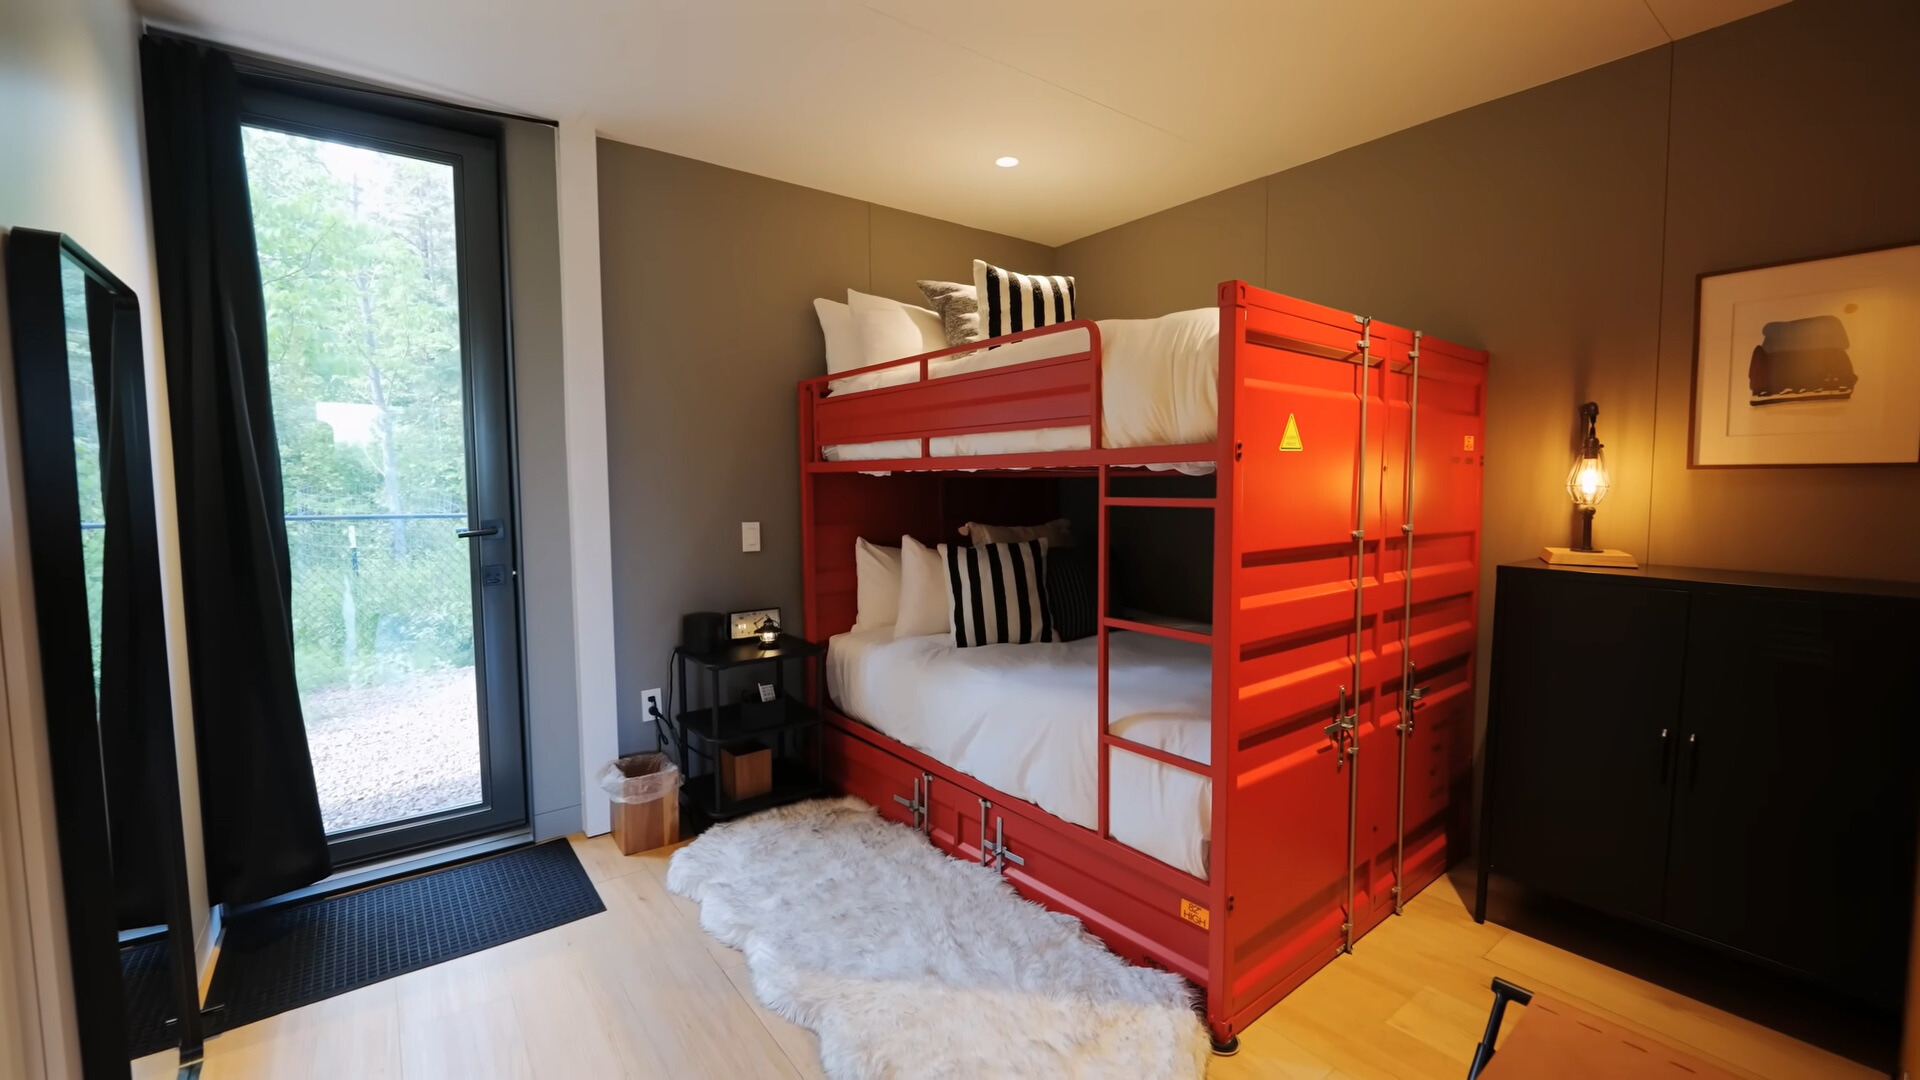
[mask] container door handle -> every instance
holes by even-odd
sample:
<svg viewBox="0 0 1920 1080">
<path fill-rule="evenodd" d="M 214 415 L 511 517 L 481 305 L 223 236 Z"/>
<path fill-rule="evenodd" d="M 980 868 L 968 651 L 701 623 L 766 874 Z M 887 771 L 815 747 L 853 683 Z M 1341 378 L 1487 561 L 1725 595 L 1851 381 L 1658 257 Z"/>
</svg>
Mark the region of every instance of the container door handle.
<svg viewBox="0 0 1920 1080">
<path fill-rule="evenodd" d="M 1336 755 L 1336 771 L 1340 771 L 1350 757 L 1358 751 L 1353 739 L 1357 728 L 1357 695 L 1354 700 L 1356 710 L 1350 712 L 1348 708 L 1348 688 L 1343 684 L 1339 689 L 1338 703 L 1336 707 L 1336 719 L 1324 729 L 1324 733 L 1334 744 Z"/>
</svg>

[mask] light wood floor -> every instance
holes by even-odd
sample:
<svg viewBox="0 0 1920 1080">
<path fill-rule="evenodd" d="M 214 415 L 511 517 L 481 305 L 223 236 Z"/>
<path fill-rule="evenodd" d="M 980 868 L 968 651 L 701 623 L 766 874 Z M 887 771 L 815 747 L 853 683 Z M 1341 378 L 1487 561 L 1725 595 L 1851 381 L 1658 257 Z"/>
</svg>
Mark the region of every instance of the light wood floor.
<svg viewBox="0 0 1920 1080">
<path fill-rule="evenodd" d="M 814 1037 L 756 1004 L 742 955 L 701 932 L 694 905 L 664 890 L 668 850 L 622 858 L 607 837 L 573 842 L 609 909 L 600 915 L 249 1025 L 210 1041 L 204 1078 L 388 1077 L 425 1078 L 543 1077 L 812 1078 L 821 1076 Z M 1450 879 L 1441 879 L 1357 945 L 1356 954 L 1334 961 L 1246 1032 L 1238 1057 L 1212 1060 L 1210 1078 L 1460 1080 L 1484 1023 L 1490 977 L 1500 975 L 1660 1037 L 1746 1077 L 1870 1077 L 1874 1071 L 1499 926 L 1473 924 Z M 156 1055 L 135 1063 L 139 1080 L 171 1076 L 172 1055 Z"/>
</svg>

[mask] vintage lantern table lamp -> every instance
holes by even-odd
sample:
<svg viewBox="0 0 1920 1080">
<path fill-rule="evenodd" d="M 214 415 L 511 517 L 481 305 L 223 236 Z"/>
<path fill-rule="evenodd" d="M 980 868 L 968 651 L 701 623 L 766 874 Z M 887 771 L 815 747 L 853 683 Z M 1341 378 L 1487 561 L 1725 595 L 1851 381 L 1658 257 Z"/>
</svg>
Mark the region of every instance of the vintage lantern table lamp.
<svg viewBox="0 0 1920 1080">
<path fill-rule="evenodd" d="M 1616 549 L 1597 549 L 1593 546 L 1592 527 L 1597 506 L 1607 493 L 1610 485 L 1601 443 L 1597 436 L 1596 426 L 1598 407 L 1593 401 L 1581 405 L 1580 415 L 1586 426 L 1586 434 L 1568 476 L 1567 491 L 1581 515 L 1581 535 L 1578 547 L 1546 547 L 1540 558 L 1549 564 L 1633 568 L 1639 564 L 1629 553 Z"/>
</svg>

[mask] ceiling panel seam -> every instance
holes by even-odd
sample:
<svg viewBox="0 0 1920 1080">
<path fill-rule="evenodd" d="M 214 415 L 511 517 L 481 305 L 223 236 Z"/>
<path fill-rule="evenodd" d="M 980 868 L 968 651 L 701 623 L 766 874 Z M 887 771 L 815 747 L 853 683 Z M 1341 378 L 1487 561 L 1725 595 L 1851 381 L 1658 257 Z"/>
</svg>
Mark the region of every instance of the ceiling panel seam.
<svg viewBox="0 0 1920 1080">
<path fill-rule="evenodd" d="M 1651 0 L 1642 0 L 1643 4 L 1661 32 L 1667 39 L 1670 44 L 1676 40 L 1664 24 Z"/>
</svg>

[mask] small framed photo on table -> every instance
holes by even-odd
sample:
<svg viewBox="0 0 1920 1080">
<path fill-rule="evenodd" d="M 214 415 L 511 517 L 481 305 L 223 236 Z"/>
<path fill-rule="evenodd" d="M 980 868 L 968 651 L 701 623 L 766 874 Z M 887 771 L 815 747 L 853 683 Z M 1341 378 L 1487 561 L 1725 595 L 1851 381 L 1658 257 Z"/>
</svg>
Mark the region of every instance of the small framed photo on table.
<svg viewBox="0 0 1920 1080">
<path fill-rule="evenodd" d="M 1689 467 L 1813 466 L 1920 462 L 1920 243 L 1856 253 L 1701 275 L 1698 280 Z"/>
</svg>

